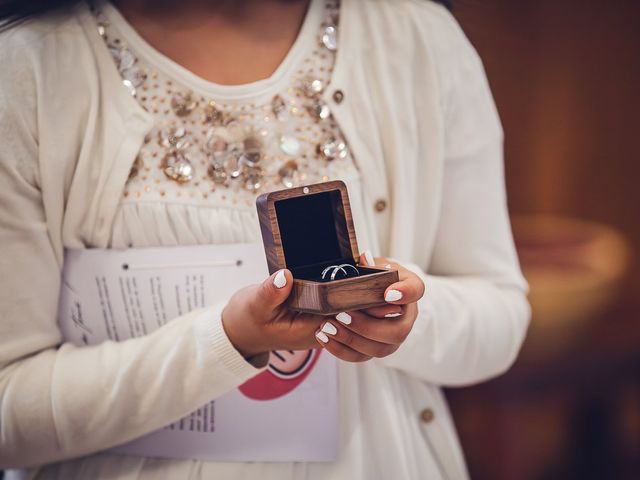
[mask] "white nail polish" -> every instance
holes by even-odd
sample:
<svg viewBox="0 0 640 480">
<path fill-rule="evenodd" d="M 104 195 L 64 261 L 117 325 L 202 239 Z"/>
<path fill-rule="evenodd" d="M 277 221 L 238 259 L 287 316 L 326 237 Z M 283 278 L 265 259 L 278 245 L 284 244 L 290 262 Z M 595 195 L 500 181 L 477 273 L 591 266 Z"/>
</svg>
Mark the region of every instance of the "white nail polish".
<svg viewBox="0 0 640 480">
<path fill-rule="evenodd" d="M 351 324 L 352 320 L 352 318 L 349 314 L 345 312 L 340 312 L 336 317 L 337 320 L 346 325 L 347 325 Z"/>
<path fill-rule="evenodd" d="M 273 282 L 276 287 L 276 288 L 280 289 L 286 286 L 287 282 L 284 270 L 280 270 L 276 275 L 274 278 Z"/>
<path fill-rule="evenodd" d="M 316 333 L 316 338 L 323 343 L 327 343 L 329 340 L 329 339 L 326 334 L 321 331 Z"/>
<path fill-rule="evenodd" d="M 336 335 L 337 333 L 337 328 L 332 324 L 328 322 L 324 324 L 324 326 L 322 328 L 322 332 L 326 333 L 330 335 Z"/>
<path fill-rule="evenodd" d="M 385 315 L 386 318 L 394 318 L 398 317 L 402 315 L 402 313 L 395 312 L 397 313 L 390 313 Z"/>
<path fill-rule="evenodd" d="M 366 261 L 368 266 L 375 266 L 375 263 L 374 258 L 370 250 L 365 250 L 364 254 L 365 258 L 365 262 Z"/>
<path fill-rule="evenodd" d="M 389 290 L 388 292 L 387 290 L 385 297 L 385 301 L 390 302 L 398 301 L 403 297 L 402 292 L 401 292 L 397 290 Z"/>
</svg>

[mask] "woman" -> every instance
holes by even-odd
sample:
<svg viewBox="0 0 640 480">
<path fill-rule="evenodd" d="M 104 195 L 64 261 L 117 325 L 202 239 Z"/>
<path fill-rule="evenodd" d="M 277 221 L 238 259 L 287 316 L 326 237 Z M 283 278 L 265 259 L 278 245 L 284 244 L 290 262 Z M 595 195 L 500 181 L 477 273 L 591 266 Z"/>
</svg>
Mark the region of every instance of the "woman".
<svg viewBox="0 0 640 480">
<path fill-rule="evenodd" d="M 447 9 L 427 0 L 343 0 L 340 4 L 315 0 L 273 0 L 154 2 L 125 0 L 89 7 L 82 2 L 2 2 L 5 21 L 28 16 L 2 33 L 0 84 L 0 181 L 2 249 L 0 364 L 0 467 L 23 468 L 34 478 L 124 478 L 404 479 L 467 478 L 463 458 L 440 386 L 466 385 L 500 374 L 512 364 L 525 334 L 529 311 L 509 227 L 503 181 L 501 128 L 479 59 Z M 369 264 L 399 263 L 400 282 L 389 287 L 386 307 L 299 322 L 281 305 L 291 289 L 291 273 L 281 270 L 258 286 L 247 287 L 222 304 L 175 319 L 152 334 L 126 342 L 79 347 L 63 342 L 55 320 L 64 248 L 112 248 L 260 242 L 253 201 L 260 192 L 339 178 L 348 185 L 359 242 L 386 259 L 362 255 Z M 331 463 L 228 463 L 124 457 L 102 451 L 165 426 L 262 372 L 269 350 L 322 347 L 339 359 L 339 458 Z"/>
</svg>

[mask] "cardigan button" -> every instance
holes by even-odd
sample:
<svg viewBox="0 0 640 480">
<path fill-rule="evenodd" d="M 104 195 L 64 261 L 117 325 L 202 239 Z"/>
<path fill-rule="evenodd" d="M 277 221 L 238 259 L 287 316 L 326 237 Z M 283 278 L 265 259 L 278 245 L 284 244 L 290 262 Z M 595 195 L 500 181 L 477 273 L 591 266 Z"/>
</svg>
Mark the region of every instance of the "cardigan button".
<svg viewBox="0 0 640 480">
<path fill-rule="evenodd" d="M 374 207 L 377 212 L 382 212 L 387 208 L 387 204 L 386 200 L 382 199 L 380 199 L 375 202 Z"/>
<path fill-rule="evenodd" d="M 424 423 L 429 423 L 433 421 L 435 417 L 433 410 L 429 408 L 425 408 L 427 409 L 422 410 L 420 414 L 420 420 Z"/>
<path fill-rule="evenodd" d="M 336 104 L 340 104 L 344 99 L 344 93 L 342 90 L 338 89 L 333 92 L 333 96 L 332 97 L 334 101 Z"/>
</svg>

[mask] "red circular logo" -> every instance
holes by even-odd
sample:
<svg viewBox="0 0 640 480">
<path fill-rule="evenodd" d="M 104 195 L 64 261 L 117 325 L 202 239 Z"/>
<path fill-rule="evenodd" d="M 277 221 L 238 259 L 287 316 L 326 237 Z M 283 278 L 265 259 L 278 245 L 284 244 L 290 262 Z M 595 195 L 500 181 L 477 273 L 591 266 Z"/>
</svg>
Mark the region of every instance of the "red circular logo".
<svg viewBox="0 0 640 480">
<path fill-rule="evenodd" d="M 294 390 L 307 376 L 314 367 L 321 353 L 321 350 L 312 349 L 303 351 L 281 350 L 271 352 L 267 370 L 249 380 L 239 387 L 240 391 L 249 398 L 256 400 L 272 400 L 285 395 Z"/>
</svg>

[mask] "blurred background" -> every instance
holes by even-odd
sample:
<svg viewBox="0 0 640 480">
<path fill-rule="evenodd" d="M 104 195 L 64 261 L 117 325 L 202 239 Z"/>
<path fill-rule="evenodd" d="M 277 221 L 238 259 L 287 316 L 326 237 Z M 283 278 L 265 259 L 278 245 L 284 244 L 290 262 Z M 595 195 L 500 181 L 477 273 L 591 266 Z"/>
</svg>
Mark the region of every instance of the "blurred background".
<svg viewBox="0 0 640 480">
<path fill-rule="evenodd" d="M 640 1 L 636 0 L 457 0 L 454 12 L 483 59 L 506 132 L 506 178 L 515 236 L 524 271 L 530 283 L 533 319 L 529 335 L 519 360 L 507 374 L 483 385 L 447 391 L 473 480 L 584 479 L 640 479 L 640 261 L 640 160 L 637 148 L 640 137 Z"/>
</svg>

